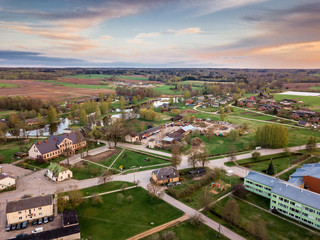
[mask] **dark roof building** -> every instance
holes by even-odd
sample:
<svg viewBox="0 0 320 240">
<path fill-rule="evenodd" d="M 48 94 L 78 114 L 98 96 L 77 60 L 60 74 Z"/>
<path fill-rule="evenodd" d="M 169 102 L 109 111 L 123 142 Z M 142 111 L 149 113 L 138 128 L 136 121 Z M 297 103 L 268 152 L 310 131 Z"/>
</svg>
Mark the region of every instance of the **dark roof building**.
<svg viewBox="0 0 320 240">
<path fill-rule="evenodd" d="M 153 179 L 157 181 L 164 181 L 176 178 L 179 178 L 179 174 L 178 170 L 171 166 L 170 167 L 166 167 L 158 169 L 152 172 L 152 175 L 154 175 Z"/>
<path fill-rule="evenodd" d="M 67 210 L 62 213 L 62 221 L 63 227 L 68 227 L 76 225 L 79 225 L 77 213 L 75 210 Z"/>
<path fill-rule="evenodd" d="M 16 201 L 8 202 L 7 204 L 6 213 L 8 213 L 20 211 L 22 210 L 36 208 L 53 204 L 52 197 L 52 195 L 47 195 L 45 196 L 40 196 L 32 198 L 23 199 Z"/>
</svg>

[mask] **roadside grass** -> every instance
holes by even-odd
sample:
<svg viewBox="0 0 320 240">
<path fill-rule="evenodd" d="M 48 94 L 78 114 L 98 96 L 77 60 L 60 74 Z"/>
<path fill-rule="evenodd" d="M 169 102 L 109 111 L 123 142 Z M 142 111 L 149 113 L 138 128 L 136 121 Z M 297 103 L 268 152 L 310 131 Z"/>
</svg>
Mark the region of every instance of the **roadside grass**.
<svg viewBox="0 0 320 240">
<path fill-rule="evenodd" d="M 113 182 L 108 182 L 104 184 L 99 185 L 87 188 L 81 189 L 83 196 L 91 196 L 95 194 L 102 193 L 119 189 L 121 189 L 124 184 L 128 187 L 134 186 L 134 184 L 129 182 L 117 181 L 111 181 Z"/>
<path fill-rule="evenodd" d="M 145 240 L 152 240 L 157 239 L 156 236 L 160 236 L 165 233 L 169 231 L 175 232 L 177 239 L 184 240 L 195 240 L 193 239 L 202 240 L 214 240 L 218 239 L 225 240 L 229 239 L 225 237 L 221 234 L 219 236 L 219 233 L 201 222 L 199 226 L 195 226 L 188 221 L 184 221 L 186 222 L 180 223 L 180 224 L 170 228 L 168 228 L 164 230 L 145 238 L 142 239 Z"/>
<path fill-rule="evenodd" d="M 127 190 L 123 193 L 124 197 L 122 204 L 117 200 L 119 192 L 101 196 L 104 204 L 93 205 L 91 200 L 88 200 L 83 203 L 76 209 L 78 214 L 82 238 L 103 239 L 112 239 L 116 240 L 121 239 L 126 239 L 147 230 L 173 220 L 182 216 L 182 212 L 160 199 L 152 199 L 146 190 L 145 190 L 140 187 Z M 132 203 L 127 202 L 126 198 L 131 195 L 134 198 Z"/>
<path fill-rule="evenodd" d="M 271 124 L 273 122 L 270 120 L 275 120 L 278 118 L 275 116 L 269 116 L 262 114 L 257 113 L 249 111 L 248 111 L 244 109 L 234 108 L 233 106 L 233 112 L 229 113 L 228 116 L 236 116 L 248 118 L 259 120 L 270 121 Z M 254 108 L 253 110 L 255 110 Z"/>
<path fill-rule="evenodd" d="M 259 218 L 266 222 L 266 231 L 268 235 L 268 239 L 280 240 L 285 239 L 299 239 L 312 240 L 318 239 L 320 237 L 307 230 L 299 227 L 291 223 L 277 217 L 256 207 L 242 201 L 238 199 L 235 199 L 240 208 L 239 221 L 239 226 L 245 227 L 250 223 L 255 224 Z M 225 206 L 229 199 L 230 198 L 225 198 L 218 202 L 215 206 L 211 207 L 210 212 L 204 213 L 209 217 L 219 222 L 223 225 L 240 234 L 244 237 L 248 239 L 254 239 L 254 237 L 250 235 L 242 229 L 241 230 L 238 226 L 234 226 L 226 222 L 222 217 Z"/>
<path fill-rule="evenodd" d="M 119 157 L 112 167 L 118 169 L 122 166 L 124 170 L 133 168 L 137 168 L 146 166 L 159 164 L 168 163 L 170 164 L 170 162 L 159 158 L 146 155 L 142 153 L 139 153 L 128 150 L 125 150 Z M 109 158 L 99 162 L 101 164 L 108 166 L 115 160 L 118 155 L 119 154 L 116 154 Z M 145 160 L 149 158 L 149 161 Z"/>
<path fill-rule="evenodd" d="M 9 88 L 20 87 L 20 85 L 9 83 L 0 82 L 0 88 Z"/>
<path fill-rule="evenodd" d="M 220 110 L 219 108 L 209 107 L 204 108 L 200 107 L 198 107 L 202 110 L 200 111 L 211 112 L 216 112 Z"/>
<path fill-rule="evenodd" d="M 221 176 L 219 180 L 224 182 L 224 186 L 226 184 L 230 184 L 231 182 L 231 187 L 225 187 L 225 190 L 221 191 L 210 187 L 210 184 L 207 185 L 202 187 L 194 192 L 191 196 L 187 196 L 179 199 L 178 200 L 192 208 L 196 209 L 197 210 L 201 209 L 203 207 L 202 202 L 202 197 L 206 190 L 209 195 L 210 199 L 210 202 L 213 202 L 231 191 L 233 186 L 234 186 L 241 183 L 242 181 L 240 178 L 234 175 L 230 176 L 227 176 L 225 172 L 222 172 Z M 192 178 L 181 175 L 181 177 L 183 176 L 184 178 L 181 185 L 173 187 L 177 190 L 182 190 L 195 183 L 200 180 L 198 180 L 192 179 Z M 214 194 L 211 190 L 215 190 L 219 194 Z M 184 169 L 183 172 L 187 172 L 188 169 Z"/>
<path fill-rule="evenodd" d="M 14 153 L 19 152 L 21 152 L 21 149 L 19 148 L 23 147 L 29 150 L 33 143 L 34 143 L 40 140 L 34 139 L 29 139 L 31 140 L 27 143 L 23 144 L 22 141 L 23 140 L 19 140 L 11 141 L 9 138 L 7 143 L 3 143 L 3 141 L 0 145 L 0 155 L 1 153 L 4 157 L 5 158 L 4 163 L 11 163 L 16 161 L 20 159 L 18 159 L 14 158 Z"/>
<path fill-rule="evenodd" d="M 95 85 L 81 84 L 77 84 L 66 82 L 50 80 L 38 80 L 40 81 L 55 84 L 67 87 L 79 88 L 94 89 L 109 89 L 111 88 L 107 85 Z"/>
<path fill-rule="evenodd" d="M 320 162 L 320 158 L 316 157 L 312 157 L 314 158 L 311 158 L 305 162 L 298 165 L 297 167 L 293 168 L 290 170 L 280 175 L 279 178 L 286 181 L 289 180 L 289 176 L 294 173 L 297 169 L 297 168 L 301 168 L 303 164 L 313 163 L 317 163 Z"/>
</svg>

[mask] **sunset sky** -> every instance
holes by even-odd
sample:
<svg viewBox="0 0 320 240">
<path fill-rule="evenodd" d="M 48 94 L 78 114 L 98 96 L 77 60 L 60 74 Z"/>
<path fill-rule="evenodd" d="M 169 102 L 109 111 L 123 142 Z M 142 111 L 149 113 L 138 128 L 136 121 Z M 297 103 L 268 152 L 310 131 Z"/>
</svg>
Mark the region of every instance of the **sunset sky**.
<svg viewBox="0 0 320 240">
<path fill-rule="evenodd" d="M 273 1 L 263 0 L 53 0 L 0 0 L 0 66 L 32 66 L 67 67 L 71 66 L 90 67 L 203 67 L 226 68 L 320 68 L 320 1 L 277 0 Z"/>
</svg>

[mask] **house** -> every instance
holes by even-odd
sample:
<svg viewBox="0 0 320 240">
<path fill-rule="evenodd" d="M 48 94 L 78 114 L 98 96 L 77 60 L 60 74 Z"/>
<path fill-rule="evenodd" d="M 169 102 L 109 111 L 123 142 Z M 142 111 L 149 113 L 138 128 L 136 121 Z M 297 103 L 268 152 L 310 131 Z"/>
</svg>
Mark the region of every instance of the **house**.
<svg viewBox="0 0 320 240">
<path fill-rule="evenodd" d="M 155 148 L 156 142 L 154 138 L 153 138 L 149 140 L 148 143 L 148 148 Z"/>
<path fill-rule="evenodd" d="M 160 126 L 156 127 L 153 127 L 139 133 L 138 132 L 139 139 L 146 138 L 159 132 L 160 132 L 161 128 Z"/>
<path fill-rule="evenodd" d="M 52 195 L 48 195 L 44 196 L 40 196 L 31 198 L 22 199 L 17 201 L 7 202 L 6 213 L 7 222 L 9 225 L 14 224 L 21 223 L 25 221 L 32 221 L 40 218 L 52 216 L 53 214 L 53 200 Z"/>
<path fill-rule="evenodd" d="M 166 167 L 158 169 L 152 172 L 152 177 L 153 181 L 157 184 L 165 184 L 171 182 L 178 182 L 179 180 L 179 174 L 178 170 L 171 166 L 170 167 Z"/>
<path fill-rule="evenodd" d="M 311 117 L 309 120 L 309 122 L 314 123 L 319 123 L 319 117 Z"/>
<path fill-rule="evenodd" d="M 192 103 L 194 102 L 193 99 L 187 99 L 185 102 L 186 105 L 194 104 Z"/>
<path fill-rule="evenodd" d="M 57 163 L 51 163 L 48 167 L 46 172 L 46 176 L 53 181 L 57 181 L 59 182 L 67 179 L 72 178 L 73 174 L 70 170 L 62 166 Z"/>
<path fill-rule="evenodd" d="M 132 143 L 135 142 L 139 141 L 139 136 L 134 132 L 131 133 L 126 135 L 125 137 L 125 141 L 128 142 Z"/>
<path fill-rule="evenodd" d="M 320 194 L 320 163 L 314 163 L 312 164 L 303 164 L 301 168 L 297 168 L 295 172 L 289 176 L 289 178 L 288 182 L 296 186 L 307 189 L 309 190 Z"/>
<path fill-rule="evenodd" d="M 249 108 L 253 108 L 254 107 L 253 103 L 249 102 L 247 104 L 246 102 L 246 107 Z"/>
<path fill-rule="evenodd" d="M 30 149 L 28 153 L 29 153 L 29 158 L 34 160 L 38 159 L 42 159 L 46 161 L 50 160 L 48 159 L 56 158 L 63 154 L 66 149 L 68 149 L 74 152 L 78 149 L 84 148 L 86 145 L 86 141 L 80 131 L 76 131 L 78 132 L 74 132 L 65 134 L 58 136 L 53 135 L 51 136 L 46 140 L 40 141 L 33 144 Z"/>
<path fill-rule="evenodd" d="M 306 121 L 301 120 L 299 121 L 298 122 L 299 127 L 300 126 L 309 127 L 310 125 L 310 123 Z"/>
<path fill-rule="evenodd" d="M 3 190 L 15 187 L 16 183 L 16 182 L 15 178 L 14 178 L 10 176 L 5 173 L 0 173 L 0 191 L 4 191 Z"/>
<path fill-rule="evenodd" d="M 178 115 L 173 117 L 169 120 L 174 121 L 180 121 L 183 117 L 180 115 Z"/>
<path fill-rule="evenodd" d="M 270 209 L 273 209 L 280 213 L 317 229 L 320 229 L 320 224 L 319 220 L 320 212 L 320 194 L 307 190 L 302 189 L 288 182 L 260 173 L 251 171 L 244 179 L 244 185 L 247 190 L 267 198 L 270 199 Z"/>
</svg>

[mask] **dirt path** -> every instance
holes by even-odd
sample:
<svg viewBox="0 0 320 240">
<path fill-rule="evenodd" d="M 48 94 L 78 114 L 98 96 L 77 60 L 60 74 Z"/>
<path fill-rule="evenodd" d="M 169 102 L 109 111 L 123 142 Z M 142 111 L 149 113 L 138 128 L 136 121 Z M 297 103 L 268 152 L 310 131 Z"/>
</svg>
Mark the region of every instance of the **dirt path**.
<svg viewBox="0 0 320 240">
<path fill-rule="evenodd" d="M 141 233 L 137 235 L 127 239 L 128 240 L 136 240 L 144 238 L 153 234 L 161 231 L 167 228 L 169 228 L 181 223 L 185 221 L 189 218 L 186 214 L 181 217 L 169 222 L 151 229 Z"/>
<path fill-rule="evenodd" d="M 108 168 L 109 170 L 113 165 L 115 163 L 125 150 L 125 148 L 123 148 L 123 149 L 118 155 L 115 159 L 110 165 Z"/>
</svg>

